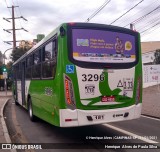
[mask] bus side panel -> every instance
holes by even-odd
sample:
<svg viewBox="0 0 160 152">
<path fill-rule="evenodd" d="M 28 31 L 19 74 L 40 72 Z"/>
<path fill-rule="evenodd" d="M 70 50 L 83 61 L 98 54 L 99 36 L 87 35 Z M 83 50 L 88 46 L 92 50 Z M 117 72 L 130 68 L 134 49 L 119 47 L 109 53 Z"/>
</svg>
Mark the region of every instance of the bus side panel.
<svg viewBox="0 0 160 152">
<path fill-rule="evenodd" d="M 31 96 L 33 104 L 33 111 L 36 116 L 46 121 L 51 124 L 58 126 L 60 126 L 59 113 L 59 109 L 65 106 L 64 104 L 63 85 L 63 75 L 61 71 L 62 71 L 62 65 L 61 60 L 63 60 L 63 57 L 61 57 L 61 49 L 63 49 L 62 47 L 60 38 L 58 36 L 58 51 L 56 67 L 56 72 L 54 78 L 37 80 L 32 80 L 30 86 L 29 92 Z"/>
</svg>

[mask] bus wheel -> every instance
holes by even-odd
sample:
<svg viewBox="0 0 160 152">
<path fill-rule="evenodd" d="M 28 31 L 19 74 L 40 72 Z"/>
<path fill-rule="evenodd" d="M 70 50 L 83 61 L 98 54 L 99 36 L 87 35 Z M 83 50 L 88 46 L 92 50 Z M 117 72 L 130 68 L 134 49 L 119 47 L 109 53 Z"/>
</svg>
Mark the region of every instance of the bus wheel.
<svg viewBox="0 0 160 152">
<path fill-rule="evenodd" d="M 31 98 L 30 98 L 28 102 L 28 112 L 30 120 L 33 122 L 36 120 L 35 116 L 33 114 L 33 110 Z"/>
<path fill-rule="evenodd" d="M 19 103 L 17 101 L 17 99 L 15 99 L 15 105 L 17 105 L 18 107 Z"/>
<path fill-rule="evenodd" d="M 18 107 L 19 104 L 17 100 L 17 97 L 15 92 L 14 90 L 14 95 L 15 105 L 17 105 Z"/>
</svg>

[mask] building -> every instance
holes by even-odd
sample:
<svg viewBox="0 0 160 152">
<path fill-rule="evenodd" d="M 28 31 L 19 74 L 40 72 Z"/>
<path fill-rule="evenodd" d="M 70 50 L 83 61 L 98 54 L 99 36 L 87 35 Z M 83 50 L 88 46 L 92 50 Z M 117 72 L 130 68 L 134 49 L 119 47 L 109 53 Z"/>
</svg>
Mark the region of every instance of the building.
<svg viewBox="0 0 160 152">
<path fill-rule="evenodd" d="M 160 84 L 160 72 L 159 72 L 160 70 L 159 65 L 153 65 L 155 59 L 155 55 L 154 55 L 156 50 L 160 49 L 160 41 L 155 41 L 151 42 L 142 42 L 141 44 L 142 54 L 143 70 L 143 88 L 145 88 L 151 86 Z"/>
<path fill-rule="evenodd" d="M 143 64 L 152 64 L 153 63 L 155 58 L 154 54 L 156 50 L 160 49 L 160 41 L 153 41 L 149 42 L 141 42 L 142 57 L 142 60 Z"/>
<path fill-rule="evenodd" d="M 149 42 L 141 42 L 141 47 L 143 55 L 145 53 L 151 52 L 149 51 L 154 51 L 158 49 L 160 49 L 160 41 L 153 41 Z"/>
</svg>

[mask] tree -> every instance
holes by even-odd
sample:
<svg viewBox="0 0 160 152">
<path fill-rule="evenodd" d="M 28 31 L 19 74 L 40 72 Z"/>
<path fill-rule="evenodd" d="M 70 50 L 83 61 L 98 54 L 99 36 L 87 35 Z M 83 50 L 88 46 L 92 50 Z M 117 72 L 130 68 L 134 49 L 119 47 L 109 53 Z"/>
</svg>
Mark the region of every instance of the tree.
<svg viewBox="0 0 160 152">
<path fill-rule="evenodd" d="M 154 62 L 156 64 L 160 64 L 160 49 L 157 49 L 154 54 L 155 57 Z"/>
<path fill-rule="evenodd" d="M 26 48 L 15 48 L 17 49 L 13 50 L 11 56 L 10 56 L 13 62 L 15 62 L 17 60 L 29 50 Z"/>
<path fill-rule="evenodd" d="M 13 62 L 11 61 L 9 61 L 6 65 L 7 70 L 8 74 L 8 77 L 11 78 L 12 76 L 12 66 Z"/>
<path fill-rule="evenodd" d="M 13 76 L 12 71 L 12 63 L 13 65 L 12 61 L 9 61 L 6 66 L 8 74 L 7 85 L 8 90 L 10 88 L 11 90 Z"/>
<path fill-rule="evenodd" d="M 3 63 L 3 55 L 1 51 L 0 52 L 0 65 L 4 64 Z"/>
</svg>

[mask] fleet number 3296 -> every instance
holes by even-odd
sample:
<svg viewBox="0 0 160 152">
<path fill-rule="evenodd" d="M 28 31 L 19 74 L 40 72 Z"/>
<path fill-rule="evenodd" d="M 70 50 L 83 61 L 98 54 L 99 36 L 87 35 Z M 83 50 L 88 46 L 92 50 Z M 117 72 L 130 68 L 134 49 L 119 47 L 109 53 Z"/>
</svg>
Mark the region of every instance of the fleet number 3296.
<svg viewBox="0 0 160 152">
<path fill-rule="evenodd" d="M 88 81 L 104 81 L 105 77 L 104 78 L 104 74 L 99 75 L 97 74 L 87 74 L 89 75 L 85 74 L 82 74 L 82 80 L 83 82 Z"/>
</svg>

